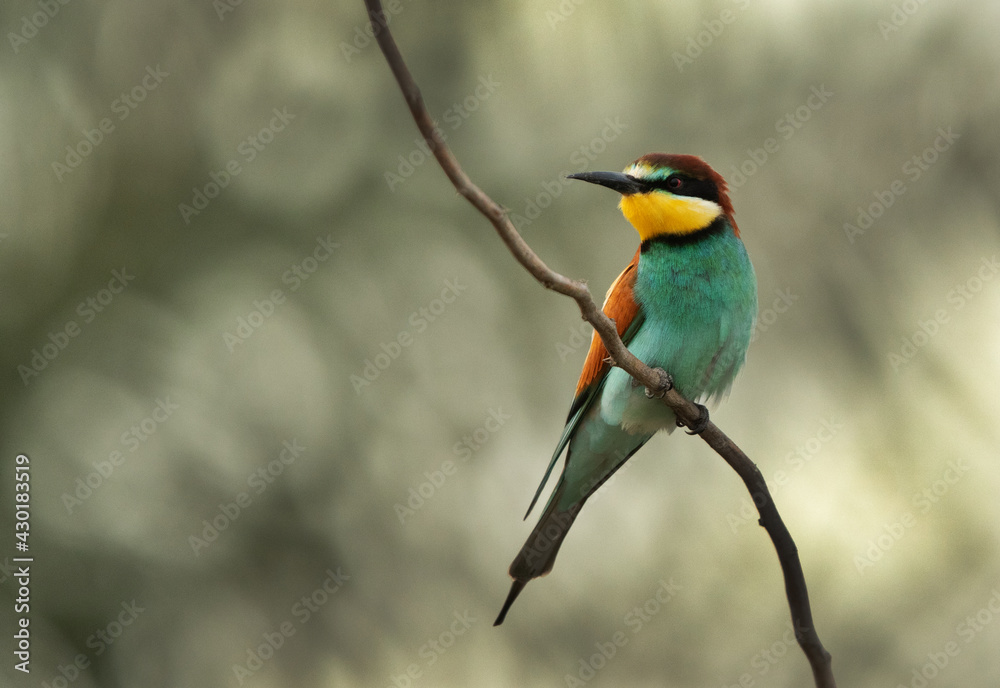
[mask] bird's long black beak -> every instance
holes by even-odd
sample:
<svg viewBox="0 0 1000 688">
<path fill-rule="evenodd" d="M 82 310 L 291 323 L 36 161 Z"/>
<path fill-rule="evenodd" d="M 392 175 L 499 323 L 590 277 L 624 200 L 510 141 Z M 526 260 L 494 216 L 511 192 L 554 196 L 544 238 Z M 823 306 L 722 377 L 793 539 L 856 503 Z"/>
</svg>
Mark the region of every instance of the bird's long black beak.
<svg viewBox="0 0 1000 688">
<path fill-rule="evenodd" d="M 615 172 L 583 172 L 567 175 L 568 179 L 577 179 L 604 186 L 625 195 L 642 193 L 648 190 L 645 184 L 639 180 L 623 173 Z"/>
</svg>

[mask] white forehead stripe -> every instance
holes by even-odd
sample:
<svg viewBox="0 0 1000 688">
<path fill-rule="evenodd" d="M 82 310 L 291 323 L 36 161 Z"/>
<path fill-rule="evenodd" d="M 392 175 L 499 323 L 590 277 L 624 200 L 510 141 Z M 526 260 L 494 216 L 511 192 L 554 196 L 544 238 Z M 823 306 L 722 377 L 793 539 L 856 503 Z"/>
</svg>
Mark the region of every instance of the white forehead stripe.
<svg viewBox="0 0 1000 688">
<path fill-rule="evenodd" d="M 625 174 L 641 179 L 649 175 L 654 170 L 650 165 L 643 163 L 634 163 L 628 167 L 624 171 Z"/>
</svg>

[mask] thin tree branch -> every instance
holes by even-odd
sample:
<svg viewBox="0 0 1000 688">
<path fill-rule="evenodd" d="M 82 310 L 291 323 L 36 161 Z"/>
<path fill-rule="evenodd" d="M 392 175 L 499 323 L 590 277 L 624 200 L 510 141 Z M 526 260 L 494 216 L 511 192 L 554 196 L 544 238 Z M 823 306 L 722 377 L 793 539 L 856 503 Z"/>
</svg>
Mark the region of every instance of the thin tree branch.
<svg viewBox="0 0 1000 688">
<path fill-rule="evenodd" d="M 671 387 L 669 375 L 661 369 L 650 368 L 628 351 L 618 335 L 615 324 L 596 305 L 585 282 L 570 279 L 550 269 L 522 238 L 507 216 L 506 211 L 471 181 L 441 137 L 428 112 L 418 87 L 408 69 L 390 31 L 380 0 L 365 0 L 375 37 L 397 81 L 419 130 L 440 165 L 458 192 L 490 221 L 517 261 L 544 287 L 575 299 L 583 318 L 592 325 L 601 338 L 613 361 L 653 394 L 662 398 L 684 424 L 690 426 L 699 419 L 699 409 Z M 830 655 L 822 645 L 814 626 L 804 575 L 795 545 L 777 510 L 763 477 L 757 467 L 729 437 L 710 420 L 700 436 L 740 475 L 760 514 L 759 522 L 772 539 L 784 574 L 786 591 L 796 636 L 811 666 L 817 688 L 835 688 Z"/>
</svg>

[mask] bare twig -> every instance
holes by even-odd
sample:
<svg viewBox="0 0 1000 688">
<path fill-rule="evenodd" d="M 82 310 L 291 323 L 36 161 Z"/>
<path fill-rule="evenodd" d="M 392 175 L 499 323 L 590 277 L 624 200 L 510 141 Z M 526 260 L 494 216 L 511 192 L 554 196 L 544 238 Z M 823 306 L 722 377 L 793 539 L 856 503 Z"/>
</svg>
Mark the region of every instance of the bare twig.
<svg viewBox="0 0 1000 688">
<path fill-rule="evenodd" d="M 669 406 L 688 427 L 699 420 L 699 409 L 670 386 L 666 371 L 648 367 L 626 348 L 618 335 L 614 322 L 597 307 L 586 284 L 566 277 L 550 269 L 525 242 L 500 206 L 470 180 L 440 136 L 424 104 L 420 91 L 408 69 L 391 34 L 380 0 L 365 0 L 374 35 L 397 81 L 419 129 L 438 162 L 458 192 L 489 220 L 513 255 L 537 281 L 547 288 L 575 299 L 584 319 L 593 325 L 615 363 Z M 811 665 L 817 688 L 835 688 L 830 655 L 823 646 L 814 627 L 804 576 L 793 539 L 782 521 L 760 471 L 738 446 L 710 420 L 700 435 L 737 473 L 746 485 L 760 514 L 760 523 L 772 539 L 784 574 L 786 591 L 797 640 Z"/>
</svg>

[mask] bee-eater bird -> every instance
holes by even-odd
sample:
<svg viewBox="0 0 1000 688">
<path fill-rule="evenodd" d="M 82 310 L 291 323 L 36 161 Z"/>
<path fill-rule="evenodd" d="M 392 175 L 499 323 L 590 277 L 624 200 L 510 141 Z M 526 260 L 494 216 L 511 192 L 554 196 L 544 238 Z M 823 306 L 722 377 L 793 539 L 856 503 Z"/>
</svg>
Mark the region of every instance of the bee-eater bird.
<svg viewBox="0 0 1000 688">
<path fill-rule="evenodd" d="M 736 224 L 725 180 L 698 156 L 654 154 L 642 156 L 622 172 L 586 172 L 568 177 L 605 186 L 621 194 L 620 210 L 638 232 L 641 244 L 633 259 L 610 287 L 603 309 L 629 350 L 648 366 L 662 368 L 672 376 L 674 387 L 689 400 L 710 400 L 726 394 L 745 359 L 757 312 L 757 281 Z M 549 573 L 566 534 L 587 498 L 659 430 L 673 431 L 678 422 L 672 410 L 659 399 L 651 398 L 625 371 L 612 365 L 605 347 L 595 331 L 560 441 L 527 513 L 532 510 L 559 456 L 568 447 L 564 468 L 542 516 L 508 570 L 514 584 L 494 625 L 501 624 L 515 599 L 530 580 Z M 708 422 L 707 410 L 702 406 L 700 420 L 689 431 L 700 432 Z"/>
</svg>

